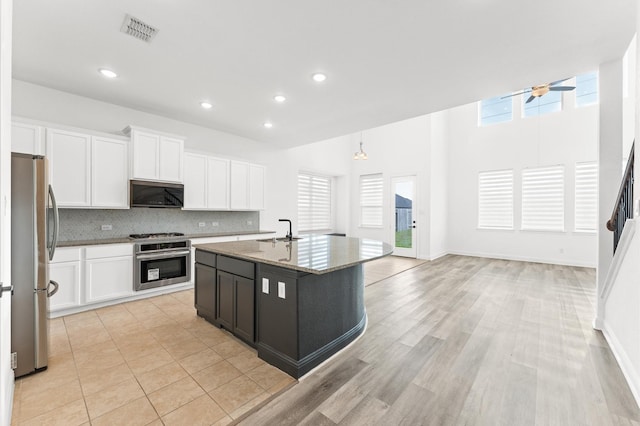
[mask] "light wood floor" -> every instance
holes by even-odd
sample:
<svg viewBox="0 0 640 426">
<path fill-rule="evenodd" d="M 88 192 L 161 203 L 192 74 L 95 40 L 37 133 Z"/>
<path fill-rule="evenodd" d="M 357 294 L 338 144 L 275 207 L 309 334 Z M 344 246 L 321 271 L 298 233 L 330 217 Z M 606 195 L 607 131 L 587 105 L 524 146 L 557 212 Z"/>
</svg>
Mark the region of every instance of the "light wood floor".
<svg viewBox="0 0 640 426">
<path fill-rule="evenodd" d="M 640 412 L 604 338 L 590 327 L 594 311 L 595 270 L 590 269 L 456 256 L 448 256 L 434 262 L 424 264 L 366 287 L 365 294 L 369 323 L 365 334 L 347 350 L 242 421 L 245 425 L 331 425 L 335 424 L 428 425 L 596 425 L 639 424 Z"/>
</svg>

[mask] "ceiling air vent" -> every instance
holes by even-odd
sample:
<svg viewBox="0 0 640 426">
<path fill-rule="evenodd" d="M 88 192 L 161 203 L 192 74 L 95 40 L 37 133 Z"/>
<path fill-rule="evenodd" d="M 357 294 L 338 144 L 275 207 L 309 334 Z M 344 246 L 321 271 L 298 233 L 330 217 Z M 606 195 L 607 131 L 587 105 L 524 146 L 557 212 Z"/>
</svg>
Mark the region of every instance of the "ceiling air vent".
<svg viewBox="0 0 640 426">
<path fill-rule="evenodd" d="M 159 30 L 142 21 L 130 15 L 126 15 L 124 22 L 120 31 L 136 38 L 147 42 L 151 42 Z"/>
</svg>

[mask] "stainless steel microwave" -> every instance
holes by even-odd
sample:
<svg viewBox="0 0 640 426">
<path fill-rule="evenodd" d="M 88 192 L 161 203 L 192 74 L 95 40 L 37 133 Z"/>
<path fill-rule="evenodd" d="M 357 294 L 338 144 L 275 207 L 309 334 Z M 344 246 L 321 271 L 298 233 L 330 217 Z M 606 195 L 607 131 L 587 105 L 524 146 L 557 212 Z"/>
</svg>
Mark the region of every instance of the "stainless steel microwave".
<svg viewBox="0 0 640 426">
<path fill-rule="evenodd" d="M 183 207 L 184 195 L 184 186 L 180 184 L 157 182 L 130 180 L 130 207 L 147 207 L 170 208 L 179 208 Z"/>
</svg>

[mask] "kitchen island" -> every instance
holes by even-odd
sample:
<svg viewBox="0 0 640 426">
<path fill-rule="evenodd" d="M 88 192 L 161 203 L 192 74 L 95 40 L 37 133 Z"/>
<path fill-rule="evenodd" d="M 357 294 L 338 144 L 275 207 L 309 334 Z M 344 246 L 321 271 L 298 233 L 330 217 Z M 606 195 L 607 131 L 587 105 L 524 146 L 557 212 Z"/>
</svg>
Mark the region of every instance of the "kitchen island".
<svg viewBox="0 0 640 426">
<path fill-rule="evenodd" d="M 364 285 L 362 263 L 392 254 L 392 248 L 389 244 L 372 240 L 324 235 L 310 235 L 294 241 L 268 239 L 195 245 L 196 253 L 195 305 L 199 315 L 215 325 L 227 329 L 246 342 L 257 348 L 258 356 L 294 377 L 299 378 L 356 339 L 365 329 Z"/>
</svg>

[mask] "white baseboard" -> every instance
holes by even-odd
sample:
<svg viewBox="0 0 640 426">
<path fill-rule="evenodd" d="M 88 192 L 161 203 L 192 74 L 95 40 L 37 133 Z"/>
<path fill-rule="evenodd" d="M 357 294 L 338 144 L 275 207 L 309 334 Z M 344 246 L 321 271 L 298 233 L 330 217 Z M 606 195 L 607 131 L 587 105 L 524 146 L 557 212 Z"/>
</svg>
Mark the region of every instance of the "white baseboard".
<svg viewBox="0 0 640 426">
<path fill-rule="evenodd" d="M 454 251 L 449 251 L 449 254 L 474 257 L 490 258 L 497 259 L 519 261 L 560 265 L 591 268 L 596 268 L 596 264 L 577 260 L 563 260 L 547 258 L 540 258 L 525 256 L 516 256 L 497 253 L 471 252 L 452 250 Z"/>
<path fill-rule="evenodd" d="M 627 382 L 637 404 L 640 408 L 640 378 L 631 361 L 628 357 L 626 351 L 613 332 L 607 325 L 606 321 L 603 322 L 602 332 L 609 345 L 620 368 Z"/>
<path fill-rule="evenodd" d="M 427 260 L 433 261 L 445 256 L 451 253 L 445 251 L 438 254 L 432 256 L 428 259 Z"/>
</svg>

